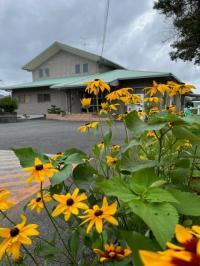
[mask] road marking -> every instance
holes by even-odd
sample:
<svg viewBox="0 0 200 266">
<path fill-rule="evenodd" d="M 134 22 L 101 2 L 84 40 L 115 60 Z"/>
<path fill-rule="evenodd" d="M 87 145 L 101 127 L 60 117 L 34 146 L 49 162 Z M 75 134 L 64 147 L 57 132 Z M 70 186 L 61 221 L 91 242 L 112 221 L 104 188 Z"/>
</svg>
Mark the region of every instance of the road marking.
<svg viewBox="0 0 200 266">
<path fill-rule="evenodd" d="M 3 189 L 8 189 L 11 193 L 11 201 L 15 204 L 17 204 L 28 198 L 32 195 L 39 191 L 40 187 L 41 186 L 37 183 L 26 184 L 25 181 L 29 174 L 29 173 L 25 172 L 20 165 L 19 161 L 12 150 L 0 150 L 0 188 Z"/>
</svg>

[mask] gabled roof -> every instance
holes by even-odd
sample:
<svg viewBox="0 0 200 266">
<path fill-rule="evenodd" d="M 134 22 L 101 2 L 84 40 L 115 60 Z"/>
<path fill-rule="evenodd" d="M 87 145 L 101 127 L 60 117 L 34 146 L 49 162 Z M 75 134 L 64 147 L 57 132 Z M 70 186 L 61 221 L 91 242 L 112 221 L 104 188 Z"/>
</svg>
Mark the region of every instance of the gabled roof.
<svg viewBox="0 0 200 266">
<path fill-rule="evenodd" d="M 152 78 L 152 79 L 162 77 L 166 77 L 166 78 L 175 80 L 178 82 L 182 82 L 172 74 L 171 73 L 159 72 L 142 71 L 128 70 L 119 69 L 117 70 L 109 71 L 104 73 L 85 76 L 78 76 L 62 78 L 44 80 L 40 80 L 32 82 L 19 84 L 18 85 L 8 86 L 3 89 L 12 90 L 24 88 L 29 89 L 27 88 L 45 87 L 49 86 L 50 88 L 55 89 L 70 88 L 85 87 L 87 81 L 91 81 L 95 79 L 99 79 L 103 80 L 108 83 L 119 80 L 135 79 L 139 79 Z"/>
<path fill-rule="evenodd" d="M 114 67 L 115 68 L 119 68 L 123 69 L 125 68 L 109 60 L 92 53 L 73 47 L 67 45 L 56 41 L 46 49 L 38 55 L 35 57 L 29 62 L 22 67 L 22 69 L 30 71 L 34 70 L 36 68 L 46 61 L 51 57 L 60 51 L 64 51 L 83 57 L 89 59 L 89 60 L 97 62 Z"/>
</svg>

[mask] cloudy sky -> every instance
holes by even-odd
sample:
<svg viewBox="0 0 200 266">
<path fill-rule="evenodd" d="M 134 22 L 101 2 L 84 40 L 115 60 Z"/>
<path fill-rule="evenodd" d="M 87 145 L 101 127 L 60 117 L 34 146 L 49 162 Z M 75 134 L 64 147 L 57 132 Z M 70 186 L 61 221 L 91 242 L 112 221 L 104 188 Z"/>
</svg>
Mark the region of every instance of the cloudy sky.
<svg viewBox="0 0 200 266">
<path fill-rule="evenodd" d="M 105 8 L 106 0 L 16 0 L 0 0 L 0 81 L 0 85 L 27 81 L 31 80 L 31 74 L 21 69 L 22 66 L 53 42 L 58 41 L 99 54 L 101 50 L 105 13 Z M 107 35 L 104 52 L 103 56 L 116 62 L 130 69 L 141 70 L 149 70 L 165 72 L 171 72 L 182 80 L 197 85 L 200 89 L 200 67 L 195 66 L 191 63 L 187 63 L 180 61 L 176 62 L 172 62 L 168 54 L 170 50 L 170 44 L 166 41 L 172 32 L 170 24 L 156 11 L 152 9 L 154 0 L 110 0 L 110 9 L 108 22 Z"/>
</svg>

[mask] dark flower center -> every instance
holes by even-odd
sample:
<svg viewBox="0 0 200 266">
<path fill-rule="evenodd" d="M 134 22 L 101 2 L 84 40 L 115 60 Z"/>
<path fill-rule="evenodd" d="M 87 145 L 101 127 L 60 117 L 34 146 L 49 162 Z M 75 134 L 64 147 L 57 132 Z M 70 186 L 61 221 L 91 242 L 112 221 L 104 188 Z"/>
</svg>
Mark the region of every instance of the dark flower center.
<svg viewBox="0 0 200 266">
<path fill-rule="evenodd" d="M 71 198 L 66 201 L 67 206 L 72 206 L 74 204 L 74 200 Z"/>
<path fill-rule="evenodd" d="M 36 202 L 40 202 L 41 201 L 41 197 L 37 197 L 39 198 L 36 198 Z"/>
<path fill-rule="evenodd" d="M 37 171 L 43 170 L 43 165 L 42 164 L 40 165 L 36 165 L 35 168 Z"/>
<path fill-rule="evenodd" d="M 94 81 L 99 81 L 99 79 L 94 79 Z"/>
<path fill-rule="evenodd" d="M 19 230 L 16 226 L 15 228 L 11 229 L 10 232 L 11 237 L 14 237 L 18 235 L 20 231 Z"/>
<path fill-rule="evenodd" d="M 97 216 L 97 217 L 102 215 L 103 213 L 103 211 L 102 210 L 98 210 L 96 211 L 95 211 L 94 215 Z"/>
</svg>

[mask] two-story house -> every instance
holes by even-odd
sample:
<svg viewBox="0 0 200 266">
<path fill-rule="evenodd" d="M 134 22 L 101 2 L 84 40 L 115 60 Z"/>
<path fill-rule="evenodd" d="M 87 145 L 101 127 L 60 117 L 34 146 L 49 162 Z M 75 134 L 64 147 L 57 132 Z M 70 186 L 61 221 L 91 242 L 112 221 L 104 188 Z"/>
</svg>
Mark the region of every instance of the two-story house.
<svg viewBox="0 0 200 266">
<path fill-rule="evenodd" d="M 173 74 L 169 73 L 146 71 L 129 70 L 111 61 L 97 55 L 57 42 L 55 42 L 25 65 L 22 68 L 32 73 L 32 82 L 7 87 L 7 89 L 11 90 L 13 97 L 17 98 L 19 103 L 18 114 L 43 114 L 47 113 L 47 109 L 52 105 L 59 107 L 67 113 L 80 113 L 83 111 L 81 106 L 80 99 L 85 96 L 88 96 L 85 93 L 86 82 L 96 79 L 101 79 L 109 83 L 112 90 L 122 87 L 130 87 L 135 88 L 135 93 L 144 95 L 144 91 L 143 88 L 152 86 L 153 80 L 164 83 L 169 80 L 180 82 Z M 96 102 L 93 101 L 90 111 L 94 112 L 96 109 Z M 98 99 L 101 103 L 103 95 Z M 135 60 L 133 58 L 129 60 Z"/>
</svg>

